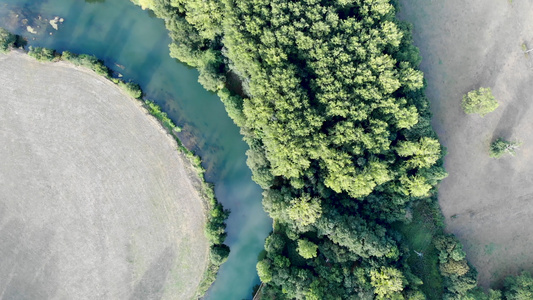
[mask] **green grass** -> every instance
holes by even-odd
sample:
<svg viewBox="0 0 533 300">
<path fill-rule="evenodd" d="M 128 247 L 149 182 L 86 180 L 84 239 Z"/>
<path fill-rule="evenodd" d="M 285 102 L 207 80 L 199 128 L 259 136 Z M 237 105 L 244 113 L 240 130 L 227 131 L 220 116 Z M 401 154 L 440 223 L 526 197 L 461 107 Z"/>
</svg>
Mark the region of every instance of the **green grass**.
<svg viewBox="0 0 533 300">
<path fill-rule="evenodd" d="M 404 242 L 409 246 L 410 255 L 407 262 L 414 274 L 420 278 L 424 283 L 419 287 L 428 299 L 442 299 L 443 289 L 442 277 L 441 277 L 438 266 L 438 252 L 433 243 L 433 238 L 442 233 L 442 229 L 439 225 L 441 220 L 436 220 L 435 215 L 436 213 L 440 214 L 440 211 L 435 211 L 434 204 L 428 201 L 422 201 L 413 207 L 413 218 L 410 224 L 398 223 L 394 224 L 394 227 L 403 234 Z M 423 257 L 419 257 L 414 251 L 423 253 Z"/>
</svg>

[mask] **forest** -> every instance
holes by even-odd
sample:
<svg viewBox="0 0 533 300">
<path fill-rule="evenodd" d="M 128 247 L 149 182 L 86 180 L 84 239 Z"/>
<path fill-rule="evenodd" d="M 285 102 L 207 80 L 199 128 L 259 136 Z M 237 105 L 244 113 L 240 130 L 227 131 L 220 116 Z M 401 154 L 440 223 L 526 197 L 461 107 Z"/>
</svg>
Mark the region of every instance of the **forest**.
<svg viewBox="0 0 533 300">
<path fill-rule="evenodd" d="M 477 272 L 467 261 L 461 245 L 455 237 L 444 233 L 442 218 L 436 198 L 438 182 L 447 176 L 442 164 L 445 152 L 430 124 L 431 115 L 422 72 L 418 69 L 421 59 L 417 48 L 412 44 L 411 25 L 396 19 L 397 1 L 383 0 L 131 0 L 164 20 L 172 41 L 169 47 L 171 56 L 199 70 L 199 82 L 207 89 L 217 93 L 248 144 L 248 164 L 255 180 L 263 189 L 263 207 L 274 220 L 274 227 L 258 260 L 257 271 L 263 284 L 259 292 L 264 299 L 532 299 L 533 280 L 528 273 L 506 280 L 503 290 L 490 290 L 487 294 L 477 287 Z M 407 234 L 416 228 L 421 215 L 427 216 L 419 223 L 431 227 L 430 241 L 424 252 L 414 246 L 413 237 Z M 424 257 L 423 264 L 416 257 Z"/>
</svg>

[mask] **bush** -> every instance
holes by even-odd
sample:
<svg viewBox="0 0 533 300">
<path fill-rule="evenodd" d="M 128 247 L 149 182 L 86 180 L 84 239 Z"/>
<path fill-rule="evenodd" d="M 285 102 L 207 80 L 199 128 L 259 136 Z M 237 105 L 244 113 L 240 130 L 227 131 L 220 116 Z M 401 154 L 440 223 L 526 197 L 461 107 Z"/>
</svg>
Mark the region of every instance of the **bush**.
<svg viewBox="0 0 533 300">
<path fill-rule="evenodd" d="M 38 47 L 34 47 L 30 46 L 29 48 L 28 55 L 29 55 L 39 61 L 53 61 L 55 58 L 55 50 L 46 48 Z"/>
<path fill-rule="evenodd" d="M 160 107 L 155 103 L 154 102 L 149 100 L 145 100 L 145 104 L 147 109 L 151 115 L 158 119 L 165 128 L 172 132 L 173 131 L 180 132 L 181 130 L 182 129 L 177 126 L 176 126 L 166 113 L 161 111 L 161 107 Z"/>
<path fill-rule="evenodd" d="M 223 264 L 227 259 L 230 253 L 230 248 L 226 245 L 222 244 L 220 245 L 212 245 L 210 250 L 210 259 L 213 264 L 218 266 Z"/>
<path fill-rule="evenodd" d="M 90 69 L 96 72 L 97 74 L 108 78 L 110 73 L 109 69 L 104 65 L 102 61 L 98 60 L 95 56 L 84 54 L 77 55 L 68 51 L 64 51 L 61 57 L 62 59 L 70 62 L 77 66 L 82 66 Z"/>
<path fill-rule="evenodd" d="M 208 221 L 205 228 L 205 234 L 209 241 L 213 244 L 222 244 L 226 237 L 226 232 L 225 230 L 226 226 L 225 221 L 229 214 L 229 210 L 224 210 L 221 204 L 217 203 L 212 209 L 210 209 Z"/>
<path fill-rule="evenodd" d="M 0 52 L 4 52 L 8 50 L 9 48 L 13 47 L 16 41 L 16 35 L 14 35 L 9 32 L 3 28 L 0 27 Z"/>
<path fill-rule="evenodd" d="M 271 281 L 273 277 L 270 261 L 267 259 L 263 259 L 257 263 L 256 268 L 260 279 L 263 283 L 267 283 Z"/>
<path fill-rule="evenodd" d="M 128 95 L 136 99 L 140 99 L 142 95 L 142 91 L 139 85 L 135 83 L 129 82 L 118 81 L 118 86 L 122 88 L 126 93 Z"/>
<path fill-rule="evenodd" d="M 490 88 L 481 88 L 478 90 L 474 90 L 463 96 L 462 106 L 464 111 L 468 114 L 472 114 L 476 113 L 483 117 L 487 114 L 495 110 L 499 105 L 499 104 L 495 99 Z"/>
<path fill-rule="evenodd" d="M 513 156 L 515 155 L 515 151 L 521 144 L 522 143 L 516 141 L 514 142 L 507 141 L 501 138 L 499 138 L 491 144 L 489 152 L 490 157 L 497 158 L 499 158 L 506 154 L 509 154 Z"/>
</svg>

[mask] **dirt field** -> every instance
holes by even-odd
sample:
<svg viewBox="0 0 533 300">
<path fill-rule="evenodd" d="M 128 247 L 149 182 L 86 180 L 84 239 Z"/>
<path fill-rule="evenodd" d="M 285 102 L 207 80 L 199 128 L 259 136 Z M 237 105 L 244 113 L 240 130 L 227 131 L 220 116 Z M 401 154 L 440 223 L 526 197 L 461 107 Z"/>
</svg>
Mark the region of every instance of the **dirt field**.
<svg viewBox="0 0 533 300">
<path fill-rule="evenodd" d="M 478 269 L 481 286 L 487 287 L 491 284 L 500 285 L 501 279 L 522 269 L 533 271 L 532 233 L 533 223 L 533 72 L 533 57 L 525 56 L 521 46 L 525 42 L 528 48 L 533 48 L 533 2 L 526 0 L 474 0 L 470 1 L 452 0 L 401 0 L 402 7 L 401 18 L 414 23 L 415 44 L 420 48 L 423 59 L 421 69 L 425 72 L 428 83 L 427 93 L 431 101 L 434 114 L 433 123 L 442 142 L 448 149 L 445 165 L 450 176 L 441 183 L 439 198 L 446 219 L 447 229 L 457 235 L 464 244 L 469 260 Z M 462 112 L 460 104 L 463 94 L 478 87 L 492 87 L 494 95 L 500 101 L 500 108 L 484 117 L 468 116 Z M 523 145 L 515 157 L 509 157 L 496 160 L 488 157 L 489 142 L 498 137 L 522 141 Z"/>
<path fill-rule="evenodd" d="M 203 203 L 195 188 L 198 183 L 184 158 L 176 150 L 175 142 L 167 136 L 155 120 L 111 83 L 90 72 L 77 69 L 65 63 L 38 63 L 24 54 L 13 52 L 0 58 L 0 299 L 187 299 L 193 297 L 207 263 L 208 243 L 203 233 L 205 219 Z"/>
</svg>

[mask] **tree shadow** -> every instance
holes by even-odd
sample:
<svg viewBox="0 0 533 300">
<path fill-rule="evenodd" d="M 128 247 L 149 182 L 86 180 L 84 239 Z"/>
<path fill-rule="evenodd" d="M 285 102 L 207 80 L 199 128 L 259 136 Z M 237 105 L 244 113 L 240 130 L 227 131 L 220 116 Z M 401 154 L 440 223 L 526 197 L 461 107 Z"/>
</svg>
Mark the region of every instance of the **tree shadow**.
<svg viewBox="0 0 533 300">
<path fill-rule="evenodd" d="M 516 125 L 517 127 L 528 113 L 531 107 L 531 102 L 520 101 L 522 102 L 513 101 L 507 105 L 492 135 L 491 142 L 500 137 L 505 138 L 510 138 L 515 131 Z M 526 90 L 529 83 L 525 82 L 520 85 L 518 90 Z M 522 95 L 515 95 L 515 97 L 519 97 Z M 526 106 L 522 104 L 527 103 Z"/>
</svg>

